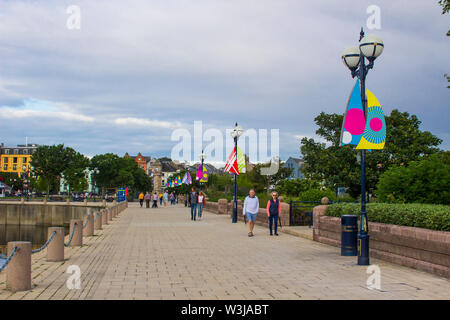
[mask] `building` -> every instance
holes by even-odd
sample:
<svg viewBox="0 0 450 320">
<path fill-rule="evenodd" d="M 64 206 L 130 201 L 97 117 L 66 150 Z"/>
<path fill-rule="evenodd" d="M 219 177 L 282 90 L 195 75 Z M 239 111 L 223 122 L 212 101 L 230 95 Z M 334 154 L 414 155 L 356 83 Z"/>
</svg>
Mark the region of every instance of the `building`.
<svg viewBox="0 0 450 320">
<path fill-rule="evenodd" d="M 0 168 L 0 172 L 16 172 L 20 177 L 22 173 L 30 170 L 31 165 L 30 164 L 32 155 L 35 151 L 39 145 L 33 144 L 18 145 L 15 147 L 5 147 L 3 143 L 0 146 L 0 161 L 1 163 Z"/>
<path fill-rule="evenodd" d="M 283 167 L 291 168 L 292 170 L 291 175 L 287 178 L 290 179 L 303 179 L 304 175 L 302 171 L 300 170 L 304 168 L 304 160 L 302 159 L 290 157 L 289 158 L 285 163 Z"/>
<path fill-rule="evenodd" d="M 149 156 L 144 156 L 139 152 L 137 156 L 130 156 L 127 152 L 124 157 L 127 158 L 131 158 L 135 160 L 139 166 L 140 167 L 148 174 L 147 164 L 151 159 L 151 157 Z"/>
</svg>

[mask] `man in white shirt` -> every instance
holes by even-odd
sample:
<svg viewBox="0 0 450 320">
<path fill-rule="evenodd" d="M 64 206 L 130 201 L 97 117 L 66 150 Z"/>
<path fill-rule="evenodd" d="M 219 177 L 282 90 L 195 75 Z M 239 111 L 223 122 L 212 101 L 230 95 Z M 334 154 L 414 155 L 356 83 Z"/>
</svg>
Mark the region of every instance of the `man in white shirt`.
<svg viewBox="0 0 450 320">
<path fill-rule="evenodd" d="M 244 217 L 246 214 L 249 224 L 249 231 L 248 236 L 251 237 L 253 236 L 253 230 L 259 208 L 259 200 L 255 193 L 254 189 L 249 190 L 249 196 L 246 197 L 244 202 L 243 209 L 243 213 Z"/>
</svg>

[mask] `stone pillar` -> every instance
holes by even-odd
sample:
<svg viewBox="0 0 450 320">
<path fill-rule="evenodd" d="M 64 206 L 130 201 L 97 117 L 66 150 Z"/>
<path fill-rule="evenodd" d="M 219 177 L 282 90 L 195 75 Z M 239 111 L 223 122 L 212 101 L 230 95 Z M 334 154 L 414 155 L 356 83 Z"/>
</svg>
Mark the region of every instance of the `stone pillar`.
<svg viewBox="0 0 450 320">
<path fill-rule="evenodd" d="M 25 199 L 22 197 L 20 201 L 21 204 L 24 204 L 25 203 Z"/>
<path fill-rule="evenodd" d="M 227 214 L 228 201 L 225 199 L 219 199 L 218 202 L 218 214 Z"/>
<path fill-rule="evenodd" d="M 43 200 L 43 204 L 46 205 L 47 204 L 47 200 L 46 196 Z"/>
<path fill-rule="evenodd" d="M 103 210 L 100 210 L 94 214 L 94 219 L 95 221 L 94 226 L 94 230 L 101 230 L 102 228 L 102 212 L 105 210 L 101 209 Z"/>
<path fill-rule="evenodd" d="M 55 262 L 64 261 L 64 227 L 49 227 L 48 230 L 48 237 L 50 237 L 53 232 L 56 231 L 56 233 L 47 248 L 47 261 L 51 262 Z"/>
<path fill-rule="evenodd" d="M 94 233 L 94 215 L 91 213 L 90 213 L 86 216 L 87 222 L 86 226 L 83 230 L 83 236 L 92 236 Z"/>
<path fill-rule="evenodd" d="M 108 222 L 112 221 L 112 209 L 110 208 L 108 209 L 107 210 L 107 216 Z"/>
<path fill-rule="evenodd" d="M 319 241 L 320 233 L 320 217 L 324 215 L 325 215 L 326 211 L 327 205 L 320 205 L 313 208 L 313 240 L 315 241 Z"/>
<path fill-rule="evenodd" d="M 67 198 L 66 200 L 66 204 L 69 205 L 70 205 L 70 198 Z"/>
<path fill-rule="evenodd" d="M 20 249 L 14 254 L 6 269 L 7 273 L 6 278 L 6 286 L 8 290 L 16 292 L 19 291 L 31 290 L 31 257 L 32 249 L 31 242 L 20 241 L 8 242 L 8 257 L 16 246 Z"/>
<path fill-rule="evenodd" d="M 105 207 L 107 206 L 106 200 L 102 200 L 102 206 Z"/>
<path fill-rule="evenodd" d="M 69 238 L 70 240 L 70 235 L 71 235 L 76 224 L 76 226 L 75 231 L 71 242 L 69 246 L 71 247 L 78 246 L 82 246 L 83 240 L 83 221 L 80 219 L 73 219 L 70 221 L 70 225 Z"/>
<path fill-rule="evenodd" d="M 88 202 L 86 197 L 83 202 L 84 206 L 87 206 Z"/>
<path fill-rule="evenodd" d="M 103 209 L 102 216 L 102 225 L 107 225 L 108 223 L 107 213 L 107 209 L 105 209 L 104 211 Z"/>
<path fill-rule="evenodd" d="M 280 200 L 281 209 L 281 213 L 280 217 L 282 226 L 289 226 L 290 224 L 290 205 L 289 203 L 281 202 Z"/>
</svg>

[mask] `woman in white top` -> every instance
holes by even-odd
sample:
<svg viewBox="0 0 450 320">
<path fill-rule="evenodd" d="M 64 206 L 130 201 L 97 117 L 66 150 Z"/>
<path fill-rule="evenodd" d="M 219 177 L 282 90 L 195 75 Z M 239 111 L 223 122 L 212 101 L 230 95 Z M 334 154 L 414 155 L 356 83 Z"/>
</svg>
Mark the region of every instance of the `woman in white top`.
<svg viewBox="0 0 450 320">
<path fill-rule="evenodd" d="M 200 191 L 197 197 L 197 212 L 199 220 L 201 220 L 202 216 L 202 210 L 205 203 L 205 197 L 202 191 Z"/>
</svg>

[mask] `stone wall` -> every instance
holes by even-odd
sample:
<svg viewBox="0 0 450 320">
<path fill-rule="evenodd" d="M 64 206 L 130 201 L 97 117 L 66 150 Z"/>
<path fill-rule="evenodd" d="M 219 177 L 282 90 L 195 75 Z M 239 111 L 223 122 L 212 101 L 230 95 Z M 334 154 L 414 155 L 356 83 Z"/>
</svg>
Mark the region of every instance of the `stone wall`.
<svg viewBox="0 0 450 320">
<path fill-rule="evenodd" d="M 103 208 L 101 205 L 88 205 L 59 203 L 12 203 L 2 202 L 0 205 L 0 224 L 4 225 L 8 224 L 13 225 L 27 225 L 50 226 L 68 226 L 71 219 L 83 219 L 83 217 L 92 212 L 95 212 Z"/>
<path fill-rule="evenodd" d="M 369 222 L 370 250 L 370 256 L 379 259 L 413 268 L 445 277 L 450 278 L 450 232 L 438 231 L 420 228 L 402 226 L 372 222 Z M 314 207 L 313 239 L 319 242 L 335 246 L 340 246 L 341 240 L 341 218 L 331 217 L 325 215 L 326 205 Z"/>
</svg>

